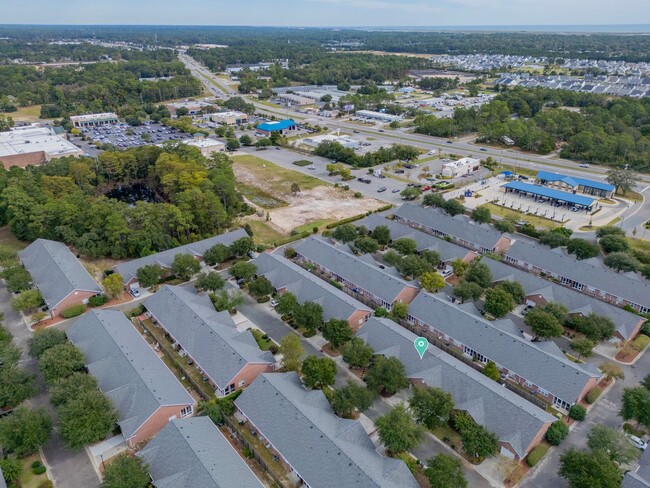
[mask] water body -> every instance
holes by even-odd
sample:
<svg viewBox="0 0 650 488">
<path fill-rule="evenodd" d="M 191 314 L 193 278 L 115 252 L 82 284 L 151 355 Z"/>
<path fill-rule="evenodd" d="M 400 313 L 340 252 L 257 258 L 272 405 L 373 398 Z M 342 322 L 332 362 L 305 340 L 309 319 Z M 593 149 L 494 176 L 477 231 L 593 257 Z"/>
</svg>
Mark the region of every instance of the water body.
<svg viewBox="0 0 650 488">
<path fill-rule="evenodd" d="M 137 202 L 142 201 L 152 203 L 156 202 L 155 192 L 143 184 L 138 183 L 131 185 L 127 185 L 118 187 L 106 193 L 107 197 L 121 201 L 134 206 Z"/>
</svg>

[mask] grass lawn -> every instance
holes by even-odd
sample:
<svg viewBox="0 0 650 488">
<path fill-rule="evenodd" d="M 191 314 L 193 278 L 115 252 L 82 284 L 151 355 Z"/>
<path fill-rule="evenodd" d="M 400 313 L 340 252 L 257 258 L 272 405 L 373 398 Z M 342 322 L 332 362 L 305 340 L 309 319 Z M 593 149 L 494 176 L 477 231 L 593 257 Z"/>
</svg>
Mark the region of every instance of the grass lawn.
<svg viewBox="0 0 650 488">
<path fill-rule="evenodd" d="M 31 465 L 35 461 L 40 461 L 42 462 L 39 454 L 35 454 L 23 459 L 23 469 L 22 473 L 20 477 L 20 486 L 23 488 L 37 488 L 44 481 L 48 479 L 46 474 L 36 475 L 33 473 Z"/>
<path fill-rule="evenodd" d="M 33 105 L 31 106 L 21 107 L 15 112 L 3 114 L 16 120 L 27 119 L 31 121 L 39 119 L 41 111 L 41 105 Z"/>
<path fill-rule="evenodd" d="M 251 329 L 251 333 L 252 333 L 261 351 L 268 351 L 273 343 L 273 342 L 267 335 L 264 339 L 265 334 L 261 330 L 255 329 Z"/>
<path fill-rule="evenodd" d="M 257 99 L 256 102 L 262 105 L 267 106 L 273 108 L 279 109 L 284 108 L 281 106 L 276 104 L 265 100 L 261 100 Z"/>
<path fill-rule="evenodd" d="M 274 229 L 265 222 L 256 220 L 247 221 L 253 232 L 253 240 L 258 244 L 269 246 L 274 246 L 276 242 L 285 238 L 286 236 Z"/>
<path fill-rule="evenodd" d="M 299 233 L 308 232 L 312 232 L 314 227 L 318 227 L 319 231 L 325 226 L 330 223 L 336 221 L 333 219 L 320 219 L 322 220 L 313 221 L 293 229 Z"/>
<path fill-rule="evenodd" d="M 620 190 L 616 192 L 616 196 L 632 201 L 636 202 L 640 202 L 643 201 L 643 197 L 640 193 L 630 190 L 628 190 L 624 195 Z"/>
<path fill-rule="evenodd" d="M 323 181 L 308 175 L 295 171 L 286 169 L 254 156 L 248 155 L 243 156 L 234 156 L 232 159 L 235 165 L 244 167 L 248 173 L 252 174 L 258 182 L 263 182 L 266 190 L 274 194 L 285 194 L 290 192 L 290 188 L 293 183 L 297 183 L 301 190 L 308 190 L 326 184 Z"/>
<path fill-rule="evenodd" d="M 627 240 L 632 248 L 637 250 L 646 252 L 650 252 L 650 241 L 637 238 L 628 238 Z"/>
<path fill-rule="evenodd" d="M 492 203 L 487 203 L 481 206 L 487 207 L 493 215 L 497 215 L 506 218 L 512 218 L 516 220 L 524 220 L 537 227 L 543 227 L 548 228 L 559 227 L 559 223 L 539 216 L 531 215 L 527 215 L 512 209 L 503 208 Z"/>
<path fill-rule="evenodd" d="M 461 439 L 460 434 L 449 426 L 446 424 L 431 431 L 437 438 L 444 442 L 451 447 L 452 444 L 456 446 L 454 450 L 459 451 L 461 446 Z M 450 440 L 449 442 L 445 442 L 444 440 L 447 436 Z"/>
<path fill-rule="evenodd" d="M 4 227 L 0 227 L 0 246 L 4 246 L 10 249 L 15 251 L 19 251 L 25 248 L 29 243 L 21 241 L 15 238 L 11 231 L 9 225 Z"/>
<path fill-rule="evenodd" d="M 266 209 L 272 209 L 282 207 L 288 205 L 285 201 L 275 197 L 269 193 L 257 187 L 241 183 L 237 183 L 237 187 L 244 197 L 245 197 L 254 204 Z"/>
<path fill-rule="evenodd" d="M 538 172 L 539 171 L 519 166 L 517 167 L 505 164 L 500 164 L 498 168 L 495 172 L 496 175 L 504 171 L 511 171 L 517 174 L 520 174 L 528 176 L 536 177 Z"/>
</svg>

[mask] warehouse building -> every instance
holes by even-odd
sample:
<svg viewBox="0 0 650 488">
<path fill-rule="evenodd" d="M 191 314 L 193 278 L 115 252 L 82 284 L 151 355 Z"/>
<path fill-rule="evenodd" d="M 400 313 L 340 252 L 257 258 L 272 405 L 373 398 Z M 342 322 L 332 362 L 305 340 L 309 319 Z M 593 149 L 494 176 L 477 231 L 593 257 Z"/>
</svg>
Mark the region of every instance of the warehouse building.
<svg viewBox="0 0 650 488">
<path fill-rule="evenodd" d="M 187 109 L 189 115 L 195 115 L 207 107 L 215 107 L 211 104 L 203 101 L 193 101 L 190 100 L 186 101 L 167 104 L 166 106 L 173 118 L 177 116 L 177 111 L 182 108 Z"/>
<path fill-rule="evenodd" d="M 119 121 L 117 114 L 110 112 L 112 113 L 104 113 L 80 115 L 70 117 L 70 121 L 75 128 L 80 128 L 93 127 L 113 124 L 117 124 Z"/>
<path fill-rule="evenodd" d="M 344 147 L 356 150 L 360 148 L 360 142 L 347 136 L 338 136 L 331 134 L 324 134 L 326 135 L 321 135 L 307 138 L 303 139 L 303 143 L 307 145 L 312 147 L 316 147 L 324 142 L 335 142 L 342 145 Z"/>
<path fill-rule="evenodd" d="M 214 113 L 209 115 L 209 120 L 220 124 L 227 125 L 239 125 L 248 123 L 248 114 L 242 112 L 234 111 L 228 111 L 224 112 L 220 112 Z"/>
<path fill-rule="evenodd" d="M 256 128 L 256 132 L 258 135 L 269 136 L 274 132 L 278 132 L 283 135 L 292 130 L 296 130 L 297 126 L 296 122 L 290 119 L 280 120 L 282 121 L 266 122 L 261 124 Z"/>
<path fill-rule="evenodd" d="M 355 112 L 358 117 L 370 120 L 376 120 L 384 122 L 402 121 L 402 117 L 398 115 L 394 115 L 380 112 L 365 110 L 360 110 Z"/>
<path fill-rule="evenodd" d="M 315 102 L 311 98 L 289 93 L 284 94 L 280 94 L 277 98 L 280 102 L 290 106 L 296 105 L 297 106 L 301 106 L 313 104 Z"/>
<path fill-rule="evenodd" d="M 213 153 L 225 152 L 226 149 L 225 144 L 215 139 L 200 136 L 193 139 L 182 142 L 190 146 L 198 148 L 204 157 L 210 157 Z"/>
<path fill-rule="evenodd" d="M 60 127 L 40 127 L 35 125 L 31 126 L 14 128 L 10 131 L 0 132 L 0 162 L 6 169 L 13 166 L 22 167 L 43 164 L 55 158 L 67 156 L 80 156 L 84 154 L 82 150 L 65 139 L 65 134 Z"/>
</svg>

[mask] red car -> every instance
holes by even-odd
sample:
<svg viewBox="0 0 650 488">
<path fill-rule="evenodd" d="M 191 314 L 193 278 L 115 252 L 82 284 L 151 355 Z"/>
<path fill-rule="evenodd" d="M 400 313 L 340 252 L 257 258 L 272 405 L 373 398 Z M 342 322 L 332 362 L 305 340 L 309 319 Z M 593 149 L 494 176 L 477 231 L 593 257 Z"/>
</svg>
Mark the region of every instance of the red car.
<svg viewBox="0 0 650 488">
<path fill-rule="evenodd" d="M 424 186 L 422 189 L 422 191 L 426 191 L 431 190 L 432 187 L 427 185 L 428 186 Z"/>
</svg>

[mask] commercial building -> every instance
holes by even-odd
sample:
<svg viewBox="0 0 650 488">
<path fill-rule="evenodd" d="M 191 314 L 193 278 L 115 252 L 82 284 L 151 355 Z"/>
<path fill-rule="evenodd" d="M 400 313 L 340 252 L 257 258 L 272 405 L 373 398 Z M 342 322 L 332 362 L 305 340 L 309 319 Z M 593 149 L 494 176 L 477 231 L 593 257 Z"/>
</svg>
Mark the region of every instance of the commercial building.
<svg viewBox="0 0 650 488">
<path fill-rule="evenodd" d="M 322 390 L 306 390 L 298 375 L 293 373 L 263 374 L 235 400 L 236 407 L 247 420 L 250 429 L 256 432 L 259 439 L 271 449 L 288 464 L 297 478 L 297 483 L 314 488 L 347 487 L 370 488 L 418 488 L 419 485 L 403 461 L 380 455 L 359 421 L 336 417 Z"/>
<path fill-rule="evenodd" d="M 90 297 L 103 293 L 102 289 L 64 243 L 43 239 L 38 239 L 18 254 L 20 260 L 31 276 L 34 284 L 39 290 L 52 317 L 56 316 L 63 310 L 73 305 L 86 303 Z"/>
<path fill-rule="evenodd" d="M 70 121 L 73 127 L 80 129 L 82 128 L 102 126 L 105 125 L 116 124 L 120 121 L 118 117 L 115 113 L 109 112 L 111 113 L 104 113 L 90 114 L 71 116 Z"/>
<path fill-rule="evenodd" d="M 551 279 L 565 286 L 594 297 L 621 307 L 628 305 L 640 313 L 650 313 L 650 282 L 633 273 L 619 273 L 604 266 L 600 260 L 579 260 L 560 249 L 551 249 L 545 246 L 533 244 L 521 241 L 517 241 L 505 254 L 504 262 L 533 274 L 542 275 L 547 279 Z"/>
<path fill-rule="evenodd" d="M 202 101 L 198 101 L 186 100 L 186 101 L 171 103 L 167 104 L 166 106 L 173 118 L 177 116 L 177 111 L 182 108 L 187 110 L 189 115 L 195 115 L 202 111 L 205 107 L 212 107 L 213 110 L 215 105 Z"/>
<path fill-rule="evenodd" d="M 357 257 L 337 246 L 319 238 L 310 237 L 295 247 L 297 254 L 295 259 L 298 263 L 310 266 L 326 280 L 332 280 L 340 284 L 347 293 L 372 307 L 383 307 L 387 310 L 392 310 L 395 303 L 400 302 L 408 304 L 415 298 L 419 291 L 418 285 L 408 282 L 384 270 Z"/>
<path fill-rule="evenodd" d="M 228 111 L 226 112 L 220 112 L 214 113 L 209 115 L 209 119 L 214 122 L 219 123 L 225 125 L 239 125 L 248 123 L 248 114 L 242 112 L 234 111 Z"/>
<path fill-rule="evenodd" d="M 580 366 L 566 358 L 562 352 L 552 341 L 532 343 L 526 340 L 512 321 L 507 319 L 492 321 L 485 320 L 472 304 L 459 305 L 451 302 L 444 294 L 433 295 L 422 291 L 409 306 L 408 321 L 419 332 L 426 335 L 435 344 L 442 349 L 484 365 L 491 361 L 495 363 L 505 384 L 535 400 L 566 410 L 585 397 L 588 392 L 596 386 L 602 374 L 592 365 Z"/>
<path fill-rule="evenodd" d="M 171 338 L 180 354 L 191 359 L 213 388 L 217 396 L 222 397 L 249 385 L 259 374 L 274 371 L 275 357 L 269 352 L 260 350 L 250 330 L 240 331 L 227 311 L 217 313 L 208 295 L 198 295 L 188 288 L 165 285 L 152 296 L 143 302 L 154 324 L 160 326 Z"/>
<path fill-rule="evenodd" d="M 466 157 L 458 160 L 446 163 L 443 162 L 441 174 L 446 177 L 458 177 L 462 175 L 466 175 L 478 170 L 480 167 L 480 159 Z"/>
<path fill-rule="evenodd" d="M 119 414 L 118 424 L 128 446 L 132 447 L 150 438 L 158 432 L 172 419 L 186 417 L 193 414 L 196 402 L 143 337 L 121 311 L 113 310 L 92 310 L 76 321 L 66 332 L 71 342 L 83 352 L 88 372 L 96 378 L 99 388 L 114 404 Z"/>
<path fill-rule="evenodd" d="M 277 100 L 289 106 L 301 106 L 313 104 L 315 102 L 310 98 L 305 97 L 295 94 L 285 93 L 277 95 Z"/>
<path fill-rule="evenodd" d="M 210 157 L 213 153 L 225 152 L 226 148 L 225 144 L 215 139 L 204 137 L 195 137 L 195 138 L 182 142 L 190 146 L 198 148 L 204 157 Z"/>
<path fill-rule="evenodd" d="M 591 195 L 601 198 L 609 198 L 613 197 L 615 190 L 615 186 L 610 184 L 582 178 L 544 171 L 539 171 L 537 175 L 537 180 L 543 185 L 565 191 L 574 192 L 579 192 L 584 194 Z"/>
<path fill-rule="evenodd" d="M 303 268 L 278 254 L 272 253 L 262 253 L 252 261 L 257 267 L 257 276 L 264 276 L 272 283 L 276 292 L 281 294 L 289 292 L 295 295 L 298 303 L 311 302 L 319 304 L 322 308 L 324 321 L 328 321 L 333 318 L 347 320 L 352 330 L 357 330 L 367 319 L 373 313 L 371 309 L 344 292 L 322 280 Z"/>
<path fill-rule="evenodd" d="M 501 254 L 506 251 L 514 241 L 508 234 L 503 234 L 484 224 L 476 224 L 463 215 L 449 216 L 440 209 L 426 208 L 418 205 L 404 204 L 394 214 L 395 220 L 411 227 L 441 238 L 449 238 L 457 244 L 482 254 L 488 252 Z"/>
<path fill-rule="evenodd" d="M 590 211 L 596 199 L 544 186 L 530 184 L 519 181 L 511 181 L 501 186 L 503 187 L 506 193 L 510 192 L 512 193 L 528 195 L 532 196 L 536 200 L 547 201 L 552 204 L 558 203 Z"/>
<path fill-rule="evenodd" d="M 356 334 L 374 349 L 375 354 L 398 358 L 405 367 L 407 378 L 413 385 L 439 388 L 452 395 L 457 410 L 466 411 L 476 422 L 495 434 L 499 440 L 502 454 L 508 457 L 520 459 L 524 457 L 542 440 L 547 429 L 556 418 L 522 398 L 458 359 L 434 347 L 429 347 L 421 359 L 413 346 L 416 335 L 388 319 L 372 317 Z"/>
<path fill-rule="evenodd" d="M 346 136 L 339 136 L 332 134 L 325 134 L 302 139 L 302 143 L 312 147 L 316 147 L 324 142 L 335 142 L 347 148 L 351 149 L 356 150 L 360 148 L 360 142 L 350 137 Z"/>
<path fill-rule="evenodd" d="M 79 148 L 66 140 L 64 131 L 59 131 L 60 127 L 42 127 L 34 125 L 30 126 L 13 128 L 8 131 L 0 132 L 0 162 L 7 169 L 12 166 L 23 167 L 30 165 L 41 165 L 55 158 L 67 156 L 80 156 L 85 153 Z"/>
<path fill-rule="evenodd" d="M 296 130 L 297 126 L 296 122 L 290 119 L 279 121 L 261 123 L 256 129 L 257 135 L 270 136 L 273 132 L 277 132 L 281 134 L 285 134 L 292 130 Z"/>
<path fill-rule="evenodd" d="M 372 111 L 366 110 L 356 110 L 356 116 L 359 117 L 371 120 L 376 120 L 386 122 L 401 121 L 402 117 L 398 115 L 394 115 L 381 112 Z"/>
<path fill-rule="evenodd" d="M 264 486 L 226 438 L 209 417 L 204 416 L 180 420 L 176 419 L 172 420 L 137 454 L 148 465 L 153 485 L 157 488 L 229 488 L 233 487 L 244 488 L 263 488 Z"/>
</svg>

